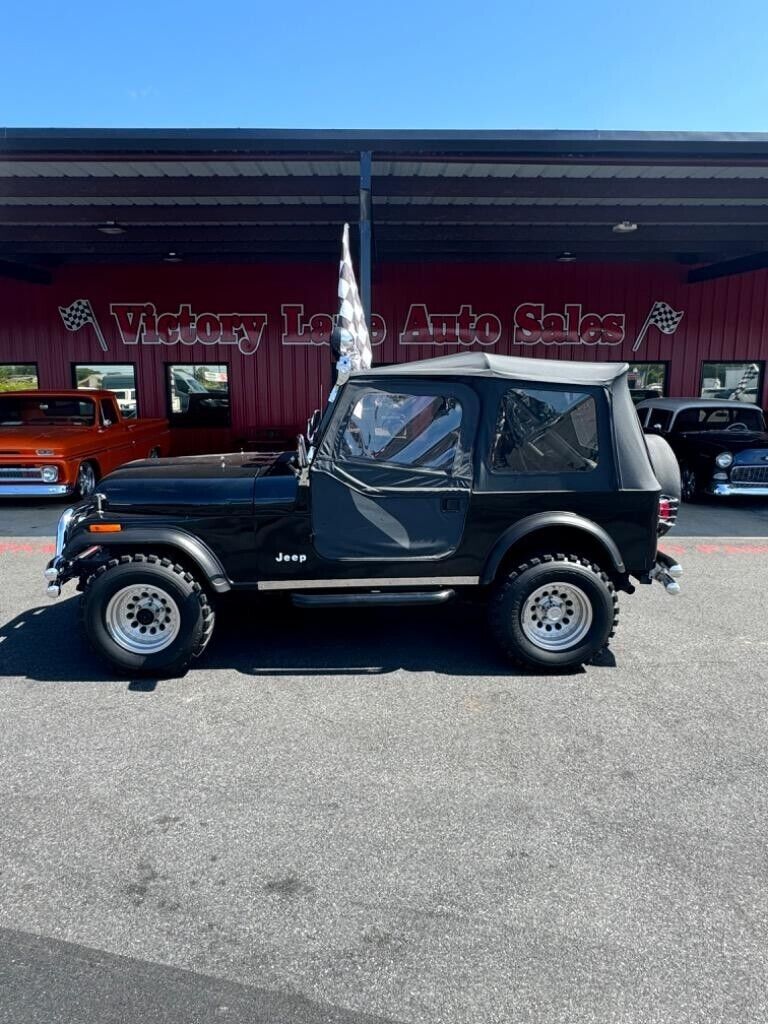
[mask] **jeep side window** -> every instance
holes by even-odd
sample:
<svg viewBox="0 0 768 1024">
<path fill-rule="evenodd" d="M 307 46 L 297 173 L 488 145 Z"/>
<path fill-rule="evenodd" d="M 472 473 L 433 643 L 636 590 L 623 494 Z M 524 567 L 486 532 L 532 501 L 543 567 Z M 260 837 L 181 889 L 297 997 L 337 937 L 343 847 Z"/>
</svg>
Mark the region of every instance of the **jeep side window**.
<svg viewBox="0 0 768 1024">
<path fill-rule="evenodd" d="M 598 435 L 596 402 L 590 394 L 582 392 L 567 392 L 529 387 L 509 389 L 502 397 L 496 427 L 491 455 L 491 468 L 494 472 L 523 474 L 536 473 L 587 472 L 596 468 L 598 460 Z"/>
<path fill-rule="evenodd" d="M 440 470 L 450 473 L 457 450 L 462 414 L 461 402 L 451 396 L 417 395 L 371 391 L 362 395 L 349 414 L 340 442 L 338 457 L 342 460 L 358 460 Z"/>
</svg>

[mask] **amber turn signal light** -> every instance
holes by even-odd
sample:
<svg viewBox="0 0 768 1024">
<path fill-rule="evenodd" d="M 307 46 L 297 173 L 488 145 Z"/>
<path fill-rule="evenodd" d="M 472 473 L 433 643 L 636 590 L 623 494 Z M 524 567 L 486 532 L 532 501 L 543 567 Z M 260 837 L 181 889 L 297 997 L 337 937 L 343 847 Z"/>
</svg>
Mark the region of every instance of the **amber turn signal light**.
<svg viewBox="0 0 768 1024">
<path fill-rule="evenodd" d="M 120 524 L 114 523 L 98 523 L 89 525 L 88 530 L 92 533 L 112 533 L 121 532 L 122 528 Z"/>
</svg>

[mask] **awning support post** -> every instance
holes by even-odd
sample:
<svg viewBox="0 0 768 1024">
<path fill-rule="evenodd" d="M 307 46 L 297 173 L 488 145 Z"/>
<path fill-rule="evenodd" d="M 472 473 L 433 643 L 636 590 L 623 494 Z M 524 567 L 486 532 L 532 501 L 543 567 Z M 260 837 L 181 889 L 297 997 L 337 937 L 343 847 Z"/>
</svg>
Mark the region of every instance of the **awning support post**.
<svg viewBox="0 0 768 1024">
<path fill-rule="evenodd" d="M 360 295 L 367 322 L 370 330 L 371 314 L 372 251 L 372 207 L 371 190 L 372 168 L 372 150 L 360 151 L 359 165 L 360 171 L 359 194 L 360 271 L 359 280 Z"/>
</svg>

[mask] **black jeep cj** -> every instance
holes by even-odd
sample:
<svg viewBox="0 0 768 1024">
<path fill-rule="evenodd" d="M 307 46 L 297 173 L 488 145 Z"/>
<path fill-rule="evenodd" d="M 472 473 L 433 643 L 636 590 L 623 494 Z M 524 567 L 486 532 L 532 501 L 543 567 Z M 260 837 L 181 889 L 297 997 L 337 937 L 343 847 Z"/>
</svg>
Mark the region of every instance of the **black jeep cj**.
<svg viewBox="0 0 768 1024">
<path fill-rule="evenodd" d="M 125 673 L 182 674 L 211 638 L 217 597 L 229 591 L 288 592 L 297 606 L 439 604 L 461 594 L 487 601 L 492 630 L 503 651 L 516 663 L 557 671 L 586 663 L 607 645 L 617 622 L 617 590 L 633 593 L 632 577 L 644 584 L 658 578 L 671 594 L 678 591 L 679 566 L 657 550 L 657 538 L 673 524 L 681 491 L 676 460 L 661 437 L 644 438 L 627 386 L 627 365 L 509 358 L 482 354 L 466 354 L 353 373 L 323 414 L 298 441 L 297 452 L 271 455 L 233 454 L 141 461 L 128 464 L 101 481 L 99 494 L 62 514 L 55 555 L 46 571 L 51 597 L 72 577 L 81 581 L 83 626 L 94 648 Z"/>
</svg>

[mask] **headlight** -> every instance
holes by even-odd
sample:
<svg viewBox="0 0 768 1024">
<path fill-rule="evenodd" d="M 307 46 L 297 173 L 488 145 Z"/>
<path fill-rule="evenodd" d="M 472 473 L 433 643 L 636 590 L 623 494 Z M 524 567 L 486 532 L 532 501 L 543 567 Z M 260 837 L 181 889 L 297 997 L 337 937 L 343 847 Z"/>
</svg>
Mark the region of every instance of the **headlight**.
<svg viewBox="0 0 768 1024">
<path fill-rule="evenodd" d="M 56 482 L 59 474 L 57 466 L 43 466 L 41 472 L 41 477 L 44 482 L 49 483 Z"/>
<path fill-rule="evenodd" d="M 730 467 L 733 462 L 733 455 L 729 452 L 722 452 L 716 456 L 715 463 L 716 461 L 717 466 L 723 469 Z"/>
</svg>

